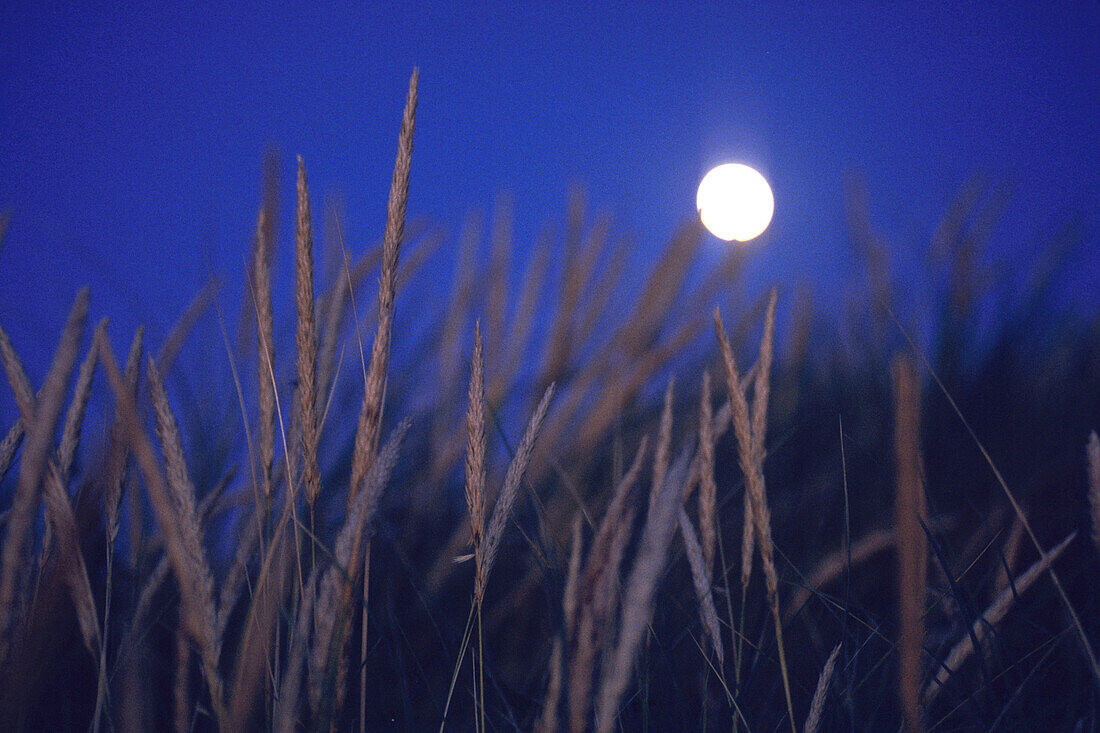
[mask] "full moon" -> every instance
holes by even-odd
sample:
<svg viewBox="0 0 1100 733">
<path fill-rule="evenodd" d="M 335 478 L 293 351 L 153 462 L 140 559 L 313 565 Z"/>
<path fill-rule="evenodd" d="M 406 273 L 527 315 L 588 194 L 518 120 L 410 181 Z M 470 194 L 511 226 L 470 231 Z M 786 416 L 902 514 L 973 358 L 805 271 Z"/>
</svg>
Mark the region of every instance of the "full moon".
<svg viewBox="0 0 1100 733">
<path fill-rule="evenodd" d="M 717 166 L 705 175 L 699 186 L 697 194 L 697 207 L 702 223 L 715 236 L 726 241 L 746 242 L 760 235 L 768 226 L 774 212 L 774 199 L 770 186 L 761 174 L 749 166 L 731 163 Z"/>
</svg>

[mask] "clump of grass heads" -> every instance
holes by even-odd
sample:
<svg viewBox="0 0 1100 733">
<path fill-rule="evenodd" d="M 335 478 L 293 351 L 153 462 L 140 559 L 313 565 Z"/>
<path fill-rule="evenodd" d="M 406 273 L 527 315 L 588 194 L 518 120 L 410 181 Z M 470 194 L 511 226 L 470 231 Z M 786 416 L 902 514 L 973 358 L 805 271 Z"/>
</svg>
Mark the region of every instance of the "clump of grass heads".
<svg viewBox="0 0 1100 733">
<path fill-rule="evenodd" d="M 24 729 L 372 730 L 387 726 L 557 731 L 632 729 L 838 729 L 1071 727 L 1096 715 L 1092 644 L 1100 555 L 1074 537 L 1087 524 L 1096 538 L 1100 453 L 1093 422 L 1100 399 L 1100 331 L 1071 324 L 1043 336 L 1033 313 L 1058 267 L 1047 266 L 993 345 L 971 351 L 986 285 L 981 258 L 1003 199 L 980 181 L 970 182 L 933 233 L 928 265 L 944 282 L 925 341 L 907 341 L 914 306 L 892 279 L 889 245 L 871 224 L 867 192 L 855 186 L 848 200 L 855 247 L 866 267 L 868 299 L 854 299 L 847 328 L 829 326 L 808 297 L 777 289 L 752 298 L 736 285 L 749 251 L 735 248 L 708 262 L 697 221 L 682 225 L 639 284 L 626 275 L 631 241 L 573 191 L 561 232 L 543 231 L 532 252 L 515 242 L 508 198 L 500 198 L 487 222 L 473 214 L 457 238 L 452 289 L 423 298 L 420 274 L 452 238 L 423 222 L 407 221 L 419 80 L 415 69 L 409 83 L 380 241 L 369 247 L 347 239 L 335 213 L 331 235 L 315 234 L 305 162 L 295 160 L 293 321 L 279 316 L 278 159 L 268 156 L 236 345 L 225 331 L 218 281 L 207 282 L 156 350 L 140 328 L 120 364 L 104 320 L 87 336 L 90 291 L 78 293 L 38 390 L 2 327 L 0 355 L 15 404 L 0 446 L 0 718 Z M 235 395 L 199 398 L 175 364 L 194 355 L 232 372 Z M 225 351 L 200 353 L 211 307 Z M 794 323 L 784 349 L 782 309 Z M 1024 438 L 1034 459 L 1019 460 Z M 1057 236 L 1050 250 L 1072 251 Z"/>
</svg>

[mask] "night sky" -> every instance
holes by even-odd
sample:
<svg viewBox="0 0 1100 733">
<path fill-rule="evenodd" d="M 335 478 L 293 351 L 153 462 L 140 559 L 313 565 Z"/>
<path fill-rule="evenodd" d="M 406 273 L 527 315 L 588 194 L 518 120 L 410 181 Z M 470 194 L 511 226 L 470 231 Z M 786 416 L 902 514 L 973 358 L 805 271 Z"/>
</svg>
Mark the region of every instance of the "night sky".
<svg viewBox="0 0 1100 733">
<path fill-rule="evenodd" d="M 421 70 L 409 214 L 452 233 L 428 276 L 449 284 L 451 256 L 463 219 L 471 210 L 490 211 L 496 196 L 508 191 L 514 204 L 517 247 L 530 249 L 542 224 L 561 225 L 569 186 L 583 185 L 591 213 L 607 212 L 636 245 L 638 270 L 652 263 L 679 223 L 694 215 L 695 187 L 708 168 L 723 162 L 745 162 L 764 172 L 776 194 L 773 226 L 755 243 L 749 280 L 757 284 L 806 284 L 826 306 L 851 294 L 859 265 L 846 235 L 843 200 L 846 175 L 865 177 L 875 226 L 887 236 L 901 278 L 920 290 L 922 250 L 949 202 L 971 175 L 982 174 L 1013 192 L 991 256 L 1023 272 L 1041 243 L 1070 215 L 1085 217 L 1076 266 L 1061 285 L 1062 305 L 1093 312 L 1099 299 L 1085 290 L 1100 271 L 1099 11 L 1095 3 L 1036 3 L 979 8 L 940 4 L 691 3 L 519 3 L 349 3 L 339 9 L 235 10 L 221 5 L 102 10 L 101 4 L 7 2 L 0 14 L 0 205 L 13 216 L 0 256 L 0 319 L 38 382 L 73 294 L 82 283 L 93 286 L 92 318 L 109 315 L 117 350 L 138 322 L 146 323 L 154 345 L 213 270 L 225 277 L 222 303 L 235 303 L 258 209 L 263 152 L 272 144 L 282 152 L 281 269 L 286 272 L 290 257 L 294 154 L 304 156 L 318 223 L 324 204 L 340 201 L 353 254 L 381 234 L 404 94 L 413 66 Z"/>
</svg>

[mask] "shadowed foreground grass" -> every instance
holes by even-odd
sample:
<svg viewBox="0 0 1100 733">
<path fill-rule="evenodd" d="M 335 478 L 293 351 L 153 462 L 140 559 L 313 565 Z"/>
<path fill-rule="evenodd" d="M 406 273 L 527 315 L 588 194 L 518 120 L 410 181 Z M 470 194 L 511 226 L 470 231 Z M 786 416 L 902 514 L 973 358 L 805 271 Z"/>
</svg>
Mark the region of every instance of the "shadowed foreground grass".
<svg viewBox="0 0 1100 733">
<path fill-rule="evenodd" d="M 340 239 L 326 276 L 315 282 L 313 227 L 304 162 L 298 159 L 293 338 L 274 317 L 275 184 L 269 174 L 236 338 L 231 340 L 214 285 L 203 290 L 162 346 L 150 350 L 139 330 L 127 355 L 113 353 L 105 321 L 88 336 L 89 291 L 77 294 L 47 376 L 34 386 L 2 329 L 0 353 L 19 417 L 0 443 L 3 507 L 0 558 L 0 720 L 14 729 L 483 729 L 982 730 L 1091 729 L 1097 725 L 1100 501 L 1100 441 L 1089 435 L 1100 412 L 1099 323 L 1039 316 L 1074 232 L 1059 232 L 1023 295 L 1004 301 L 993 337 L 977 314 L 997 292 L 981 263 L 997 198 L 978 180 L 964 190 L 935 232 L 928 268 L 942 277 L 942 296 L 924 310 L 936 328 L 916 346 L 881 238 L 871 228 L 858 186 L 850 198 L 853 241 L 868 271 L 865 292 L 839 329 L 817 316 L 808 297 L 781 289 L 743 300 L 741 249 L 697 277 L 702 233 L 695 222 L 681 228 L 643 283 L 627 281 L 625 244 L 574 195 L 560 241 L 543 240 L 528 264 L 515 266 L 506 204 L 494 212 L 487 244 L 475 222 L 465 229 L 449 299 L 404 299 L 404 288 L 443 242 L 437 234 L 405 223 L 417 95 L 415 71 L 403 115 L 383 241 L 354 257 Z M 223 345 L 202 355 L 231 372 L 233 390 L 214 396 L 172 375 L 178 357 L 203 348 L 187 338 L 203 322 Z M 98 393 L 110 402 L 105 430 L 83 425 L 89 400 Z M 777 342 L 777 308 L 792 317 Z"/>
</svg>

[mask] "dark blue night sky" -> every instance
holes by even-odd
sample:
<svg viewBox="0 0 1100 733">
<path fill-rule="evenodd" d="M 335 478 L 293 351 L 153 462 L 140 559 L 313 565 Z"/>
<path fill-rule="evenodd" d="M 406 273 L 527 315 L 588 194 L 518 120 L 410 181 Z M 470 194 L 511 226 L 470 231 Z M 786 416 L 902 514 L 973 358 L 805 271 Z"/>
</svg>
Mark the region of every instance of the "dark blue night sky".
<svg viewBox="0 0 1100 733">
<path fill-rule="evenodd" d="M 316 208 L 342 198 L 349 246 L 362 248 L 381 232 L 405 88 L 413 65 L 422 70 L 409 213 L 455 233 L 470 210 L 489 210 L 496 195 L 508 191 L 514 202 L 517 244 L 529 249 L 541 224 L 561 224 L 568 187 L 583 183 L 592 212 L 608 212 L 637 245 L 638 268 L 652 262 L 679 222 L 694 215 L 694 189 L 704 172 L 719 162 L 744 161 L 765 172 L 776 194 L 776 217 L 757 247 L 751 273 L 757 282 L 804 282 L 827 304 L 848 293 L 856 262 L 844 233 L 843 184 L 850 172 L 866 177 L 874 223 L 889 237 L 902 277 L 920 279 L 919 253 L 957 190 L 976 172 L 1011 187 L 1013 197 L 995 235 L 995 257 L 1021 270 L 1057 223 L 1076 213 L 1085 217 L 1082 265 L 1062 287 L 1064 303 L 1094 309 L 1098 298 L 1083 292 L 1099 271 L 1098 246 L 1100 13 L 1093 2 L 959 8 L 956 3 L 843 4 L 826 9 L 803 3 L 560 4 L 556 3 L 349 3 L 337 9 L 228 9 L 220 5 L 143 9 L 5 2 L 0 20 L 0 206 L 13 216 L 0 256 L 0 320 L 38 379 L 73 294 L 81 283 L 93 285 L 93 316 L 110 315 L 118 349 L 135 323 L 146 322 L 155 344 L 212 270 L 239 284 L 259 203 L 262 155 L 272 143 L 283 152 L 282 242 L 289 243 L 293 155 L 304 155 Z M 432 272 L 448 284 L 453 233 Z M 223 291 L 223 303 L 236 302 L 236 285 Z"/>
</svg>

